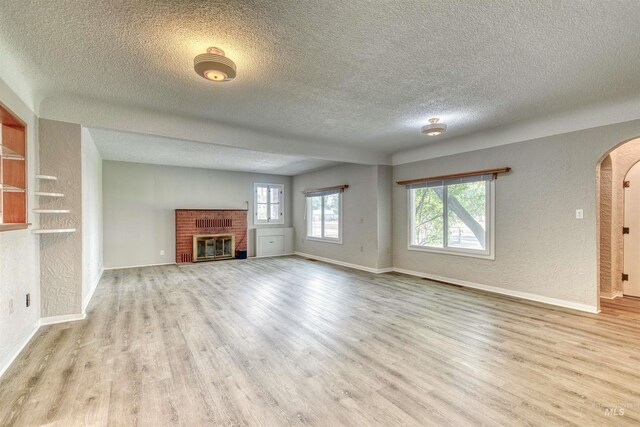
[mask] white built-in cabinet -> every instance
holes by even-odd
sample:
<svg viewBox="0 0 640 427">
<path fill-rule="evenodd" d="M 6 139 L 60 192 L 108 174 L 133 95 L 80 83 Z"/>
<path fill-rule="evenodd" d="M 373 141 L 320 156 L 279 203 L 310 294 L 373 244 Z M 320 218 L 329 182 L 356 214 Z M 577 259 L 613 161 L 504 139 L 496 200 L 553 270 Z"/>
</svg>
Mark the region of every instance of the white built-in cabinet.
<svg viewBox="0 0 640 427">
<path fill-rule="evenodd" d="M 267 227 L 263 228 L 257 228 L 255 231 L 256 257 L 279 256 L 293 254 L 293 228 L 278 228 Z"/>
</svg>

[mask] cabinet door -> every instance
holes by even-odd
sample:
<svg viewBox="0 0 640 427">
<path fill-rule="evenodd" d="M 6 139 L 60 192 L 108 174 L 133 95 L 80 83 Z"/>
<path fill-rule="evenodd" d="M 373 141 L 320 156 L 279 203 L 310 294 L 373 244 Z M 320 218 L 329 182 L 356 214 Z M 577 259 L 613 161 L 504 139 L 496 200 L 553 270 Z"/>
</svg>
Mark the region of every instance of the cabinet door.
<svg viewBox="0 0 640 427">
<path fill-rule="evenodd" d="M 271 236 L 258 236 L 257 255 L 260 256 L 280 255 L 284 254 L 284 236 L 280 235 L 275 235 Z"/>
</svg>

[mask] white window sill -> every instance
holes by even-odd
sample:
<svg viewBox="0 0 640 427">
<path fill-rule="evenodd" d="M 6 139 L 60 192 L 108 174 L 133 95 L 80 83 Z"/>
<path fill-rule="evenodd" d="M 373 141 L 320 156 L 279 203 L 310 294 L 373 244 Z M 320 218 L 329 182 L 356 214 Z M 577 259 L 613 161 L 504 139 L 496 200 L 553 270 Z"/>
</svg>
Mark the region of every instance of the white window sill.
<svg viewBox="0 0 640 427">
<path fill-rule="evenodd" d="M 437 248 L 431 247 L 415 246 L 409 245 L 407 250 L 413 251 L 424 252 L 428 252 L 449 255 L 468 257 L 484 259 L 491 260 L 495 260 L 495 253 L 489 253 L 489 254 L 478 251 L 453 248 Z"/>
<path fill-rule="evenodd" d="M 338 239 L 334 239 L 322 238 L 311 237 L 307 236 L 306 239 L 306 240 L 313 241 L 329 243 L 336 244 L 342 244 L 342 240 Z"/>
</svg>

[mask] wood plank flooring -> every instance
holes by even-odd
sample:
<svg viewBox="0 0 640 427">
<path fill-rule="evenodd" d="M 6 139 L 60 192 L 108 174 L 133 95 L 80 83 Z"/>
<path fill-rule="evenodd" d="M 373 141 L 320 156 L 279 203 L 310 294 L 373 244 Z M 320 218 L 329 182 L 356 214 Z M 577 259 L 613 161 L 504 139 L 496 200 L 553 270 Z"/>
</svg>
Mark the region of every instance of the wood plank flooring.
<svg viewBox="0 0 640 427">
<path fill-rule="evenodd" d="M 105 272 L 84 321 L 43 327 L 0 381 L 0 425 L 5 426 L 165 426 L 245 425 L 258 426 L 313 425 L 323 426 L 468 425 L 545 426 L 640 425 L 640 312 L 634 302 L 603 302 L 603 314 L 592 315 L 428 281 L 398 274 L 375 275 L 293 257 L 285 257 L 176 266 L 149 267 Z"/>
</svg>

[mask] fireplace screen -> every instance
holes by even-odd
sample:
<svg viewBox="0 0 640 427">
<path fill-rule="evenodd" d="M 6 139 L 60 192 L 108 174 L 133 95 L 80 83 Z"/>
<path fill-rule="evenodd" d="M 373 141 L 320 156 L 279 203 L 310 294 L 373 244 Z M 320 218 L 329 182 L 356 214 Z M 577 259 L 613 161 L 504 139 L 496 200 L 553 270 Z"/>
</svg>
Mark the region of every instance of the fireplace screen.
<svg viewBox="0 0 640 427">
<path fill-rule="evenodd" d="M 193 262 L 211 260 L 234 258 L 235 248 L 235 240 L 234 235 L 228 234 L 221 234 L 217 235 L 193 235 Z"/>
</svg>

